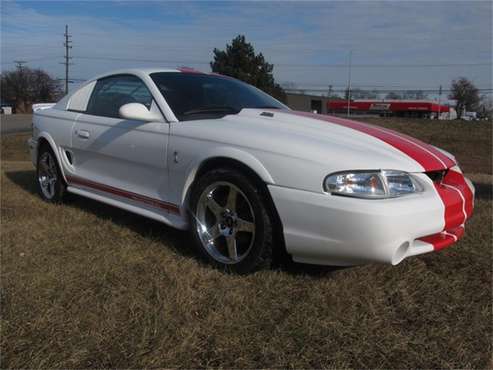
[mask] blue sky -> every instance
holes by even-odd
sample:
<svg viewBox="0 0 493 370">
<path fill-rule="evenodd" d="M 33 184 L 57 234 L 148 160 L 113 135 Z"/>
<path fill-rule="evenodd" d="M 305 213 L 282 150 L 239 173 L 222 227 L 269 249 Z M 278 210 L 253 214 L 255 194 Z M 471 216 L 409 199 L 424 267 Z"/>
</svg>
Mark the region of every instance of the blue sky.
<svg viewBox="0 0 493 370">
<path fill-rule="evenodd" d="M 41 67 L 56 77 L 63 77 L 62 49 L 64 25 L 68 23 L 73 39 L 73 63 L 71 77 L 83 79 L 112 69 L 138 66 L 169 67 L 187 65 L 208 72 L 213 48 L 222 48 L 238 34 L 242 34 L 275 65 L 275 78 L 282 83 L 290 83 L 300 87 L 326 88 L 329 84 L 341 89 L 347 84 L 347 62 L 349 50 L 353 51 L 352 81 L 354 86 L 372 87 L 419 88 L 425 89 L 434 88 L 441 84 L 446 88 L 452 79 L 461 76 L 470 77 L 479 87 L 487 88 L 492 86 L 492 2 L 456 1 L 400 1 L 382 2 L 378 1 L 262 2 L 241 2 L 93 1 L 1 1 L 1 54 L 2 70 L 14 68 L 13 60 L 27 60 L 30 67 Z M 449 66 L 412 67 L 422 65 L 445 64 Z"/>
</svg>

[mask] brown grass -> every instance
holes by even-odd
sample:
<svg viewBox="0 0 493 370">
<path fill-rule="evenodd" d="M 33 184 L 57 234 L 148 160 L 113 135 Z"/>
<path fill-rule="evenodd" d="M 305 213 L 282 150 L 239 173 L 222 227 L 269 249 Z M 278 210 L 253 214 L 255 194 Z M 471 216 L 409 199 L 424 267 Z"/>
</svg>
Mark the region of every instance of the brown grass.
<svg viewBox="0 0 493 370">
<path fill-rule="evenodd" d="M 34 176 L 21 135 L 2 137 L 1 222 L 1 368 L 172 367 L 200 367 L 247 368 L 270 367 L 308 368 L 334 367 L 371 368 L 481 368 L 491 366 L 492 308 L 492 255 L 491 172 L 471 162 L 469 172 L 484 173 L 472 176 L 481 186 L 474 216 L 467 228 L 466 235 L 457 245 L 444 251 L 409 259 L 397 266 L 372 265 L 336 270 L 295 266 L 240 277 L 223 274 L 198 261 L 188 242 L 187 234 L 111 207 L 77 197 L 65 206 L 55 206 L 43 203 L 35 193 Z M 483 134 L 463 133 L 475 137 L 474 145 L 460 146 L 455 152 L 460 156 L 476 151 L 483 139 L 491 147 L 491 128 L 482 128 Z M 477 153 L 481 161 L 491 161 L 490 152 L 482 150 Z"/>
<path fill-rule="evenodd" d="M 399 131 L 420 139 L 425 142 L 429 143 L 448 151 L 456 156 L 464 172 L 473 173 L 486 173 L 491 174 L 493 169 L 492 140 L 493 130 L 492 132 L 493 125 L 491 121 L 470 122 L 460 121 L 441 121 L 414 119 L 393 118 L 364 118 L 360 120 L 379 125 Z"/>
</svg>

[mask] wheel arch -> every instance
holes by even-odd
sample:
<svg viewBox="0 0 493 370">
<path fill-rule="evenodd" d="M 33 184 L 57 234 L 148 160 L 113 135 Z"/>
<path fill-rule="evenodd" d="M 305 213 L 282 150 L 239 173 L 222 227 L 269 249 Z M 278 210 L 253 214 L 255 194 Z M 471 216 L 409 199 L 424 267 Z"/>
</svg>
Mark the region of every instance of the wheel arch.
<svg viewBox="0 0 493 370">
<path fill-rule="evenodd" d="M 53 138 L 46 132 L 40 132 L 37 138 L 37 146 L 36 150 L 37 154 L 37 157 L 39 157 L 39 151 L 42 146 L 46 145 L 51 149 L 54 154 L 56 158 L 57 163 L 65 183 L 68 183 L 65 175 L 61 160 L 59 150 L 58 152 L 57 147 Z"/>
<path fill-rule="evenodd" d="M 182 203 L 185 209 L 189 209 L 190 194 L 195 181 L 210 170 L 220 168 L 228 168 L 238 170 L 254 182 L 262 192 L 267 202 L 268 211 L 273 218 L 273 225 L 275 229 L 274 234 L 274 243 L 280 248 L 275 248 L 275 253 L 279 253 L 282 259 L 286 253 L 283 227 L 282 222 L 272 197 L 268 189 L 267 184 L 273 184 L 274 180 L 258 160 L 246 163 L 241 159 L 235 157 L 216 155 L 204 159 L 194 167 L 187 180 L 183 196 Z"/>
<path fill-rule="evenodd" d="M 194 182 L 198 178 L 197 176 L 212 168 L 216 168 L 220 165 L 229 165 L 234 167 L 236 165 L 245 170 L 249 174 L 262 181 L 263 184 L 274 184 L 275 182 L 270 174 L 260 161 L 251 154 L 237 148 L 219 147 L 201 156 L 190 165 L 186 175 L 182 193 L 181 202 L 183 205 L 187 205 L 188 198 L 190 190 Z"/>
</svg>

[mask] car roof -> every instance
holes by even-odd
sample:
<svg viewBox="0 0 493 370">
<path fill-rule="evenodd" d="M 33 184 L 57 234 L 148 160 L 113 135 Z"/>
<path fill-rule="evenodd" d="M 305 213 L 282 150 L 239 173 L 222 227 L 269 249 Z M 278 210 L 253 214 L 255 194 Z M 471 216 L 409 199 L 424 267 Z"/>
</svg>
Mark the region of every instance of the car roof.
<svg viewBox="0 0 493 370">
<path fill-rule="evenodd" d="M 227 78 L 232 78 L 227 76 L 216 73 L 208 73 L 200 71 L 194 69 L 189 67 L 167 68 L 133 68 L 113 70 L 96 76 L 89 79 L 85 81 L 72 91 L 68 94 L 63 97 L 55 106 L 59 108 L 65 107 L 68 102 L 75 93 L 86 86 L 100 79 L 116 75 L 128 74 L 135 75 L 143 79 L 153 73 L 190 73 L 207 75 L 216 76 Z"/>
<path fill-rule="evenodd" d="M 91 82 L 103 78 L 113 76 L 113 75 L 130 74 L 136 75 L 141 77 L 149 75 L 153 73 L 164 73 L 168 72 L 181 73 L 194 73 L 201 74 L 220 75 L 215 73 L 208 73 L 204 72 L 188 67 L 180 67 L 176 68 L 139 68 L 121 69 L 109 71 L 105 73 L 98 75 L 86 81 Z"/>
</svg>

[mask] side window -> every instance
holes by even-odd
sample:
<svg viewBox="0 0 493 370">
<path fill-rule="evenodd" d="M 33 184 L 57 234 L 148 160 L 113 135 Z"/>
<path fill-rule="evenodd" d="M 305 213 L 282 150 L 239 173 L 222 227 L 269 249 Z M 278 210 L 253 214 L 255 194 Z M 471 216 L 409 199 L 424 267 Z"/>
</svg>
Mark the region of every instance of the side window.
<svg viewBox="0 0 493 370">
<path fill-rule="evenodd" d="M 86 112 L 91 93 L 95 87 L 96 81 L 94 81 L 76 91 L 71 97 L 68 104 L 67 108 L 69 111 L 80 112 Z"/>
<path fill-rule="evenodd" d="M 115 118 L 119 118 L 119 108 L 128 103 L 140 103 L 144 105 L 150 110 L 152 102 L 152 96 L 146 86 L 138 77 L 130 75 L 119 75 L 104 78 L 97 81 L 91 96 L 89 100 L 86 112 L 88 114 Z"/>
</svg>

